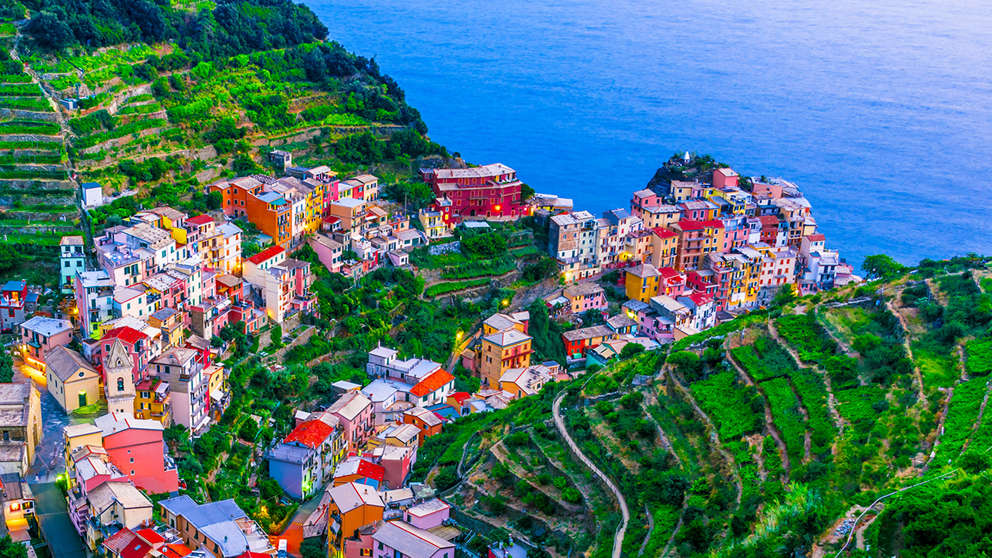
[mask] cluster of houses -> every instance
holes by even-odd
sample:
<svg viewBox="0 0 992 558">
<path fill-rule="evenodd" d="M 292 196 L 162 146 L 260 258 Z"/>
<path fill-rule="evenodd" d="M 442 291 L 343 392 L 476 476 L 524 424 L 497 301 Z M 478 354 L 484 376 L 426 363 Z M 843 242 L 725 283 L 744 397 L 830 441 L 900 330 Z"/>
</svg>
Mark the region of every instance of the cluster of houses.
<svg viewBox="0 0 992 558">
<path fill-rule="evenodd" d="M 811 205 L 794 184 L 778 179 L 744 180 L 730 168 L 715 168 L 709 181 L 670 181 L 633 193 L 630 209 L 611 209 L 598 218 L 586 211 L 570 211 L 565 203 L 536 209 L 535 216 L 548 227 L 549 252 L 557 260 L 566 288 L 545 299 L 551 313 L 561 318 L 591 310 L 605 312 L 608 304 L 602 288 L 589 281 L 612 269 L 620 272 L 619 284 L 628 299 L 619 315 L 606 319 L 606 323 L 564 333 L 563 338 L 569 358 L 602 358 L 604 354 L 589 355 L 590 350 L 629 335 L 663 344 L 696 333 L 742 312 L 768 304 L 783 287 L 802 295 L 861 280 L 834 250 L 828 250 L 811 212 Z M 680 164 L 690 168 L 694 159 L 687 153 Z M 601 350 L 612 355 L 614 347 Z"/>
<path fill-rule="evenodd" d="M 39 296 L 19 280 L 0 286 L 0 331 L 16 333 L 20 371 L 46 388 L 66 413 L 106 405 L 105 415 L 64 429 L 68 516 L 91 551 L 111 556 L 251 558 L 277 553 L 266 534 L 231 500 L 198 504 L 185 495 L 151 501 L 148 495 L 173 495 L 183 486 L 163 441 L 164 428 L 179 424 L 195 437 L 221 416 L 229 400 L 226 370 L 217 357 L 220 331 L 233 327 L 252 335 L 271 322 L 292 326 L 317 308 L 310 263 L 290 257 L 292 251 L 307 244 L 330 271 L 357 278 L 381 265 L 407 266 L 411 249 L 451 235 L 456 225 L 483 220 L 510 220 L 532 215 L 548 229 L 549 252 L 558 262 L 564 287 L 544 299 L 552 318 L 566 320 L 599 312 L 602 320 L 561 334 L 569 361 L 604 365 L 631 343 L 649 350 L 705 329 L 740 312 L 767 304 L 783 286 L 804 294 L 858 280 L 819 234 L 808 203 L 796 186 L 782 180 L 743 180 L 730 168 L 717 168 L 707 181 L 672 181 L 633 193 L 630 210 L 614 209 L 598 217 L 573 209 L 572 200 L 542 193 L 522 200 L 523 185 L 511 167 L 495 165 L 420 170 L 437 199 L 414 215 L 379 197 L 378 178 L 367 174 L 340 181 L 328 167 L 287 167 L 283 178 L 258 175 L 222 180 L 208 187 L 221 195 L 222 216 L 190 215 L 169 207 L 141 211 L 94 238 L 95 257 L 86 253 L 82 236 L 65 236 L 60 245 L 59 287 L 76 302 L 60 319 L 37 311 Z M 321 499 L 303 527 L 305 536 L 327 535 L 330 548 L 351 556 L 453 558 L 456 529 L 449 520 L 451 508 L 428 487 L 408 480 L 420 447 L 459 415 L 505 408 L 512 400 L 538 393 L 546 383 L 570 378 L 557 362 L 534 362 L 528 311 L 492 314 L 470 337 L 458 340 L 458 362 L 482 380 L 477 393 L 455 392 L 455 378 L 441 364 L 380 346 L 368 353 L 366 386 L 337 381 L 338 398 L 328 408 L 297 412 L 290 432 L 265 451 L 268 473 L 293 500 Z M 31 382 L 0 385 L 0 492 L 7 526 L 20 525 L 34 508 L 30 490 L 22 479 L 41 439 L 41 395 Z M 611 317 L 605 290 L 593 280 L 614 268 L 627 299 Z M 243 259 L 244 230 L 233 219 L 252 222 L 267 249 Z"/>
<path fill-rule="evenodd" d="M 408 264 L 408 251 L 427 242 L 426 234 L 410 225 L 410 216 L 399 206 L 379 199 L 378 177 L 365 174 L 341 181 L 326 165 L 312 168 L 288 167 L 286 176 L 279 178 L 255 175 L 216 182 L 209 187 L 209 191 L 221 193 L 223 213 L 230 218 L 245 218 L 262 232 L 262 241 L 273 243 L 273 249 L 288 250 L 307 244 L 315 250 L 321 263 L 331 271 L 349 276 L 360 276 L 385 263 L 400 266 Z"/>
<path fill-rule="evenodd" d="M 366 370 L 369 381 L 364 387 L 343 380 L 333 385 L 340 395 L 327 409 L 310 412 L 298 410 L 292 430 L 266 452 L 269 474 L 293 499 L 304 500 L 321 496 L 320 503 L 303 524 L 306 537 L 327 533 L 330 548 L 349 556 L 403 556 L 413 558 L 452 557 L 459 530 L 448 522 L 451 507 L 422 484 L 407 482 L 424 440 L 441 432 L 445 423 L 467 414 L 504 408 L 512 399 L 534 393 L 546 382 L 555 378 L 555 371 L 543 366 L 531 367 L 528 362 L 503 374 L 501 388 L 481 390 L 474 394 L 454 391 L 455 378 L 437 362 L 417 357 L 403 358 L 395 349 L 379 346 L 369 352 Z M 523 319 L 527 317 L 496 314 L 487 323 Z"/>
</svg>

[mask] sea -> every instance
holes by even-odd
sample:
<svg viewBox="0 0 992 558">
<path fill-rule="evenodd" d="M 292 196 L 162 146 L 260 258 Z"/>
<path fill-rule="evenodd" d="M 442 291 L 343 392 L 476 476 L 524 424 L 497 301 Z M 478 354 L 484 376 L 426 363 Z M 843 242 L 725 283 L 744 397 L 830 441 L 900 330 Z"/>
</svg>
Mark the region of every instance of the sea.
<svg viewBox="0 0 992 558">
<path fill-rule="evenodd" d="M 886 253 L 907 264 L 974 252 L 992 255 L 992 8 L 987 0 L 761 0 L 458 0 L 305 0 L 330 30 L 329 36 L 352 51 L 373 59 L 404 88 L 409 103 L 421 111 L 431 138 L 474 163 L 504 162 L 535 190 L 573 198 L 576 208 L 598 212 L 628 206 L 631 192 L 643 187 L 666 158 L 685 151 L 710 154 L 742 174 L 778 176 L 797 183 L 813 204 L 814 217 L 829 246 L 857 267 L 867 254 Z"/>
</svg>

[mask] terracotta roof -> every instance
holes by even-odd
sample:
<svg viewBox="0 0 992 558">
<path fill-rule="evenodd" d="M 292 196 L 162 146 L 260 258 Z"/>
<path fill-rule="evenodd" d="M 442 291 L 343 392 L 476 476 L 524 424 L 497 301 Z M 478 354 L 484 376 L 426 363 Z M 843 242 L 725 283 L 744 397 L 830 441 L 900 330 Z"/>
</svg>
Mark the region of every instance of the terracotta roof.
<svg viewBox="0 0 992 558">
<path fill-rule="evenodd" d="M 183 558 L 194 552 L 184 544 L 178 543 L 173 544 L 168 544 L 163 546 L 158 549 L 163 555 L 164 558 Z"/>
<path fill-rule="evenodd" d="M 439 369 L 422 380 L 410 389 L 410 393 L 418 397 L 422 397 L 439 389 L 450 382 L 454 381 L 454 377 L 448 372 L 443 369 Z"/>
<path fill-rule="evenodd" d="M 449 395 L 460 403 L 464 402 L 466 400 L 471 398 L 471 394 L 467 392 L 456 392 Z"/>
<path fill-rule="evenodd" d="M 112 329 L 105 334 L 101 340 L 103 341 L 116 338 L 127 344 L 132 345 L 138 341 L 147 337 L 145 334 L 135 329 L 128 326 L 123 326 L 123 327 Z"/>
<path fill-rule="evenodd" d="M 770 225 L 778 226 L 779 220 L 776 216 L 772 215 L 765 215 L 758 217 L 763 226 L 772 226 Z"/>
<path fill-rule="evenodd" d="M 320 420 L 312 420 L 301 423 L 284 439 L 284 443 L 297 442 L 312 448 L 316 448 L 333 433 L 334 428 Z"/>
<path fill-rule="evenodd" d="M 677 233 L 669 229 L 661 227 L 657 227 L 651 230 L 655 235 L 662 239 L 669 238 L 677 236 Z"/>
<path fill-rule="evenodd" d="M 669 267 L 663 267 L 658 269 L 661 276 L 667 279 L 674 278 L 684 278 L 683 275 L 673 268 Z"/>
<path fill-rule="evenodd" d="M 165 539 L 157 532 L 150 528 L 137 530 L 136 534 L 149 543 L 153 545 L 165 542 Z"/>
<path fill-rule="evenodd" d="M 808 235 L 809 240 L 814 242 L 821 241 L 825 241 L 825 235 L 821 233 L 815 233 L 817 234 Z"/>
<path fill-rule="evenodd" d="M 272 246 L 255 255 L 248 258 L 248 261 L 257 265 L 285 251 L 281 246 Z"/>
<path fill-rule="evenodd" d="M 203 225 L 214 221 L 213 218 L 206 214 L 203 214 L 187 219 L 187 223 L 195 225 Z"/>
</svg>

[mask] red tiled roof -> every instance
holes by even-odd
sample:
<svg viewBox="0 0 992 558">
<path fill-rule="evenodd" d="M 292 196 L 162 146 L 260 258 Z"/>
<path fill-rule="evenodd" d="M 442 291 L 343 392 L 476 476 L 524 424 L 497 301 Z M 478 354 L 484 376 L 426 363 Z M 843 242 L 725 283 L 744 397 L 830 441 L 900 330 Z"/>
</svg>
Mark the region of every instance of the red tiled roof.
<svg viewBox="0 0 992 558">
<path fill-rule="evenodd" d="M 825 241 L 825 235 L 821 233 L 815 233 L 817 234 L 808 235 L 809 240 L 815 242 L 821 241 Z"/>
<path fill-rule="evenodd" d="M 448 383 L 454 380 L 454 377 L 448 372 L 443 369 L 439 369 L 425 378 L 410 389 L 410 393 L 422 397 L 439 389 Z"/>
<path fill-rule="evenodd" d="M 118 553 L 124 550 L 137 536 L 128 528 L 124 527 L 103 541 L 103 545 L 109 550 L 115 553 Z"/>
<path fill-rule="evenodd" d="M 456 392 L 449 395 L 453 398 L 460 403 L 461 403 L 470 398 L 471 398 L 471 394 L 467 392 Z"/>
<path fill-rule="evenodd" d="M 153 550 L 153 546 L 138 536 L 128 528 L 122 528 L 116 533 L 104 541 L 103 545 L 113 553 L 121 558 L 144 558 Z"/>
<path fill-rule="evenodd" d="M 213 218 L 206 214 L 202 214 L 191 218 L 187 219 L 187 223 L 198 225 L 203 225 L 208 223 L 213 222 Z"/>
<path fill-rule="evenodd" d="M 237 558 L 272 558 L 272 556 L 268 554 L 256 553 L 257 552 L 246 551 L 246 552 L 236 557 Z"/>
<path fill-rule="evenodd" d="M 295 428 L 284 440 L 285 443 L 297 442 L 312 448 L 316 448 L 333 433 L 334 428 L 320 420 L 310 420 L 302 423 Z"/>
<path fill-rule="evenodd" d="M 128 326 L 112 329 L 105 333 L 101 341 L 116 338 L 127 344 L 132 345 L 138 341 L 147 337 L 145 334 L 135 329 Z"/>
<path fill-rule="evenodd" d="M 667 279 L 672 278 L 682 278 L 682 274 L 673 268 L 669 267 L 663 267 L 658 269 L 661 276 Z"/>
<path fill-rule="evenodd" d="M 163 554 L 164 558 L 183 558 L 192 553 L 192 550 L 188 548 L 185 544 L 169 544 L 161 547 L 158 550 Z"/>
<path fill-rule="evenodd" d="M 662 239 L 669 238 L 677 236 L 677 233 L 669 229 L 661 227 L 657 227 L 651 230 L 655 235 Z"/>
<path fill-rule="evenodd" d="M 768 226 L 773 225 L 777 226 L 780 220 L 774 215 L 764 215 L 758 218 L 763 225 Z"/>
<path fill-rule="evenodd" d="M 383 466 L 361 459 L 356 473 L 362 477 L 373 479 L 381 483 L 384 477 L 385 469 Z"/>
<path fill-rule="evenodd" d="M 255 255 L 248 258 L 248 261 L 257 265 L 283 252 L 283 248 L 279 246 L 272 246 Z"/>
<path fill-rule="evenodd" d="M 699 230 L 705 228 L 724 228 L 723 222 L 719 220 L 700 221 L 683 219 L 678 222 L 679 226 L 684 230 Z"/>
<path fill-rule="evenodd" d="M 150 544 L 154 545 L 165 542 L 165 539 L 158 533 L 152 529 L 148 528 L 137 530 L 136 534 Z"/>
</svg>

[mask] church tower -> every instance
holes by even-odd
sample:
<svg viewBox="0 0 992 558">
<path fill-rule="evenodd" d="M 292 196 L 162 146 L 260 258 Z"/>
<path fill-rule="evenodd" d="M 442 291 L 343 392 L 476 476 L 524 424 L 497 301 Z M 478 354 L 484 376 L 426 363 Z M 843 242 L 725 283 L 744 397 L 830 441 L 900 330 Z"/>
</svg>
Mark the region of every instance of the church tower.
<svg viewBox="0 0 992 558">
<path fill-rule="evenodd" d="M 128 417 L 134 417 L 134 407 L 135 389 L 133 379 L 133 369 L 134 363 L 124 344 L 118 339 L 114 339 L 107 356 L 104 360 L 105 392 L 108 405 L 108 413 L 120 413 Z"/>
</svg>

